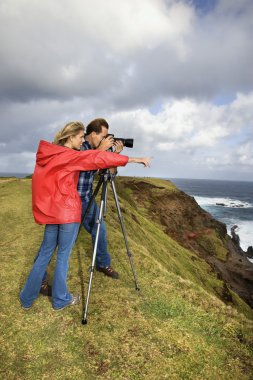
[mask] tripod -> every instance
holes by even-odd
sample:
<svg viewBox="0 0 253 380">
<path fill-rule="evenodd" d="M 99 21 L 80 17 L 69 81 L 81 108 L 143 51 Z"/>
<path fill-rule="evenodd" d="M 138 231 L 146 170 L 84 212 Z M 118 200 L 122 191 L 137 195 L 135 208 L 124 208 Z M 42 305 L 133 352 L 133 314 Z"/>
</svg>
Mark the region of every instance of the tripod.
<svg viewBox="0 0 253 380">
<path fill-rule="evenodd" d="M 100 188 L 102 187 L 101 197 L 99 211 L 99 216 L 96 222 L 98 224 L 96 234 L 94 246 L 93 251 L 92 263 L 90 269 L 90 275 L 89 280 L 86 300 L 82 322 L 82 324 L 87 324 L 87 318 L 88 306 L 90 297 L 91 287 L 94 270 L 99 236 L 101 223 L 104 217 L 106 212 L 107 202 L 108 180 L 110 182 L 117 210 L 118 216 L 122 231 L 125 243 L 127 253 L 134 278 L 136 290 L 140 290 L 137 279 L 133 263 L 132 253 L 130 251 L 128 243 L 122 216 L 120 208 L 116 191 L 115 182 L 115 178 L 116 174 L 110 173 L 108 169 L 101 173 L 98 183 L 95 189 L 82 219 L 81 225 L 82 225 Z"/>
</svg>

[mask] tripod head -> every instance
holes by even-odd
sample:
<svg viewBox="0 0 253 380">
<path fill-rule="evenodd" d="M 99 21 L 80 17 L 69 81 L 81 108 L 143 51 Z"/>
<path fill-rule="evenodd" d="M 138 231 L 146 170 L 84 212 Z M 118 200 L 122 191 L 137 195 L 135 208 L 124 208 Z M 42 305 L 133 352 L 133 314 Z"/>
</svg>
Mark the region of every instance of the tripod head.
<svg viewBox="0 0 253 380">
<path fill-rule="evenodd" d="M 101 171 L 100 169 L 98 173 L 100 177 L 100 180 L 102 176 L 103 182 L 108 180 L 110 181 L 114 179 L 116 177 L 117 173 L 117 168 L 114 172 L 110 171 L 113 169 L 102 169 Z"/>
</svg>

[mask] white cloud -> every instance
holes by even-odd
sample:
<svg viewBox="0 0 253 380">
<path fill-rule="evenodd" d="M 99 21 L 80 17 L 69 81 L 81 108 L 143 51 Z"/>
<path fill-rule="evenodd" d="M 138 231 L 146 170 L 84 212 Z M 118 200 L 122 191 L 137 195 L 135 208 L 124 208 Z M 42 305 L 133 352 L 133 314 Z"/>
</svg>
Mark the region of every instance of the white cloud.
<svg viewBox="0 0 253 380">
<path fill-rule="evenodd" d="M 237 153 L 236 151 L 239 161 L 239 163 L 243 165 L 244 166 L 250 166 L 252 171 L 253 163 L 253 142 L 251 141 L 241 146 L 237 149 Z"/>
<path fill-rule="evenodd" d="M 241 93 L 230 105 L 218 106 L 208 102 L 199 102 L 189 99 L 177 100 L 173 99 L 166 103 L 161 111 L 154 115 L 146 109 L 140 109 L 132 111 L 114 112 L 112 116 L 112 122 L 118 129 L 125 130 L 129 133 L 138 137 L 142 136 L 142 140 L 158 149 L 164 150 L 165 148 L 179 150 L 183 148 L 186 149 L 210 147 L 214 146 L 226 138 L 232 138 L 248 126 L 253 121 L 253 94 L 244 97 Z"/>
<path fill-rule="evenodd" d="M 191 9 L 182 3 L 172 3 L 170 8 L 166 8 L 164 2 L 160 0 L 138 0 L 125 2 L 125 0 L 113 0 L 102 2 L 99 0 L 77 2 L 78 6 L 82 12 L 85 6 L 87 6 L 89 16 L 86 20 L 81 31 L 83 33 L 89 32 L 89 36 L 98 43 L 105 43 L 107 47 L 115 53 L 119 52 L 125 56 L 130 51 L 141 48 L 154 48 L 164 40 L 171 41 L 182 36 L 189 31 L 191 18 L 193 13 Z M 94 9 L 99 9 L 99 12 L 94 12 Z"/>
<path fill-rule="evenodd" d="M 223 169 L 242 166 L 252 175 L 249 169 L 252 164 L 252 143 L 246 141 L 248 132 L 252 133 L 253 107 L 253 92 L 247 96 L 239 93 L 234 101 L 227 105 L 218 106 L 208 102 L 201 102 L 191 99 L 171 99 L 162 105 L 160 112 L 154 115 L 149 110 L 142 108 L 126 111 L 111 111 L 104 114 L 105 110 L 94 110 L 90 113 L 82 111 L 82 101 L 75 100 L 71 102 L 33 102 L 29 104 L 15 104 L 10 108 L 6 107 L 2 120 L 6 126 L 8 122 L 8 115 L 15 110 L 17 119 L 19 123 L 19 134 L 13 134 L 14 125 L 5 130 L 5 138 L 1 145 L 0 155 L 2 163 L 1 170 L 10 166 L 18 165 L 18 167 L 24 166 L 21 171 L 25 172 L 25 165 L 32 167 L 38 142 L 41 138 L 51 141 L 56 131 L 69 120 L 80 119 L 85 123 L 97 116 L 105 117 L 110 123 L 110 131 L 118 137 L 134 138 L 134 151 L 127 150 L 127 154 L 133 155 L 151 155 L 156 157 L 154 164 L 154 174 L 162 176 L 163 162 L 169 162 L 176 157 L 175 169 L 182 161 L 182 165 L 201 168 L 207 167 L 211 170 Z M 31 147 L 35 153 L 25 154 Z M 23 158 L 18 161 L 16 157 Z"/>
</svg>

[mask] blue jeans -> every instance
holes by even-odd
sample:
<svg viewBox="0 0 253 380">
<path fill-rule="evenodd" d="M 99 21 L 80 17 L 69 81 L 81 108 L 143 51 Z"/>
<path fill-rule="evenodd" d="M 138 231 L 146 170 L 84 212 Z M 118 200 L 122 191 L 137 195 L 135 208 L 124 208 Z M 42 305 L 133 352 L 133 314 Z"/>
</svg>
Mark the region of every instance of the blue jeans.
<svg viewBox="0 0 253 380">
<path fill-rule="evenodd" d="M 102 220 L 100 228 L 98 243 L 97 247 L 96 262 L 96 267 L 105 267 L 111 265 L 111 258 L 109 253 L 107 249 L 107 241 L 106 228 L 104 220 Z M 93 246 L 94 247 L 97 228 L 98 224 L 96 222 L 99 216 L 99 207 L 94 200 L 89 211 L 85 217 L 83 224 L 84 227 L 89 234 L 91 234 Z M 82 201 L 82 219 L 89 203 L 82 200 Z"/>
<path fill-rule="evenodd" d="M 21 302 L 24 307 L 30 307 L 39 294 L 42 282 L 45 275 L 46 269 L 51 259 L 57 244 L 58 246 L 57 256 L 52 287 L 52 304 L 55 309 L 61 308 L 67 304 L 72 300 L 72 296 L 68 291 L 66 281 L 67 280 L 68 264 L 69 257 L 77 236 L 79 228 L 79 223 L 70 223 L 66 224 L 52 224 L 46 225 L 44 233 L 44 238 L 36 258 L 34 262 L 33 267 L 20 294 L 20 298 Z"/>
</svg>

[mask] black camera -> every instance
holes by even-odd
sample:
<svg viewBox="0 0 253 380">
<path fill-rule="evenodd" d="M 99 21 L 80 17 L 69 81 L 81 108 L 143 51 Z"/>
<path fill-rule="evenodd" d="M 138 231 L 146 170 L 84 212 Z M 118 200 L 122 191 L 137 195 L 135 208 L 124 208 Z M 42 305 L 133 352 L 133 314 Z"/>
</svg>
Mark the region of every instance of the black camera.
<svg viewBox="0 0 253 380">
<path fill-rule="evenodd" d="M 130 138 L 118 138 L 114 137 L 114 135 L 112 134 L 108 134 L 107 137 L 111 136 L 112 137 L 113 137 L 114 141 L 121 141 L 124 147 L 133 148 L 133 144 L 134 140 Z"/>
</svg>

